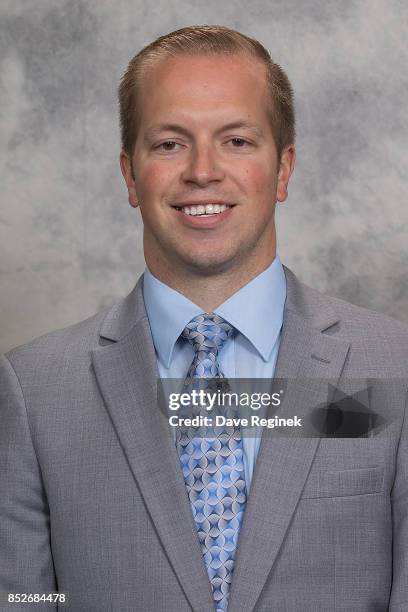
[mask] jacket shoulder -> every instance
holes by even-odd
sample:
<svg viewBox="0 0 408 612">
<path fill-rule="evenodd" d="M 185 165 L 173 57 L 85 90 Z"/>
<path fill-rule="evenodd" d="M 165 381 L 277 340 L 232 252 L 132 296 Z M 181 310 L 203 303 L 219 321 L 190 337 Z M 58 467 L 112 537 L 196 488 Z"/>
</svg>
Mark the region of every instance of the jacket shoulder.
<svg viewBox="0 0 408 612">
<path fill-rule="evenodd" d="M 104 320 L 112 308 L 107 308 L 86 319 L 70 326 L 47 333 L 9 351 L 5 355 L 17 374 L 28 372 L 32 373 L 33 378 L 37 380 L 45 374 L 48 378 L 65 369 L 71 369 L 75 362 L 78 368 L 91 361 L 91 351 L 106 341 L 100 338 L 100 330 Z"/>
<path fill-rule="evenodd" d="M 45 349 L 55 349 L 67 347 L 77 343 L 82 343 L 84 347 L 93 345 L 98 336 L 99 330 L 103 321 L 110 309 L 111 308 L 107 308 L 81 321 L 63 328 L 54 330 L 35 338 L 30 341 L 12 349 L 5 355 L 10 359 L 22 353 Z"/>
<path fill-rule="evenodd" d="M 287 283 L 287 303 L 286 308 L 298 317 L 298 324 L 310 326 L 324 335 L 346 342 L 349 346 L 347 361 L 349 371 L 364 373 L 369 373 L 375 377 L 406 377 L 408 373 L 408 326 L 402 322 L 372 310 L 355 305 L 336 297 L 329 296 L 316 290 L 301 282 L 289 269 L 285 268 Z"/>
<path fill-rule="evenodd" d="M 54 377 L 59 377 L 69 373 L 84 374 L 91 362 L 91 352 L 100 347 L 110 344 L 127 335 L 138 319 L 146 316 L 143 299 L 142 286 L 142 276 L 129 294 L 108 307 L 86 319 L 70 326 L 50 332 L 12 350 L 7 353 L 6 357 L 14 368 L 32 380 L 45 379 L 50 380 Z"/>
<path fill-rule="evenodd" d="M 329 296 L 325 296 L 333 309 L 338 315 L 341 321 L 344 332 L 348 331 L 354 334 L 368 334 L 371 336 L 397 336 L 408 341 L 408 324 L 373 310 L 359 306 L 336 297 Z"/>
<path fill-rule="evenodd" d="M 408 338 L 408 324 L 397 320 L 386 315 L 321 292 L 307 285 L 298 279 L 288 268 L 284 267 L 287 281 L 289 307 L 310 321 L 315 326 L 324 330 L 327 322 L 327 330 L 334 321 L 337 325 L 334 332 L 342 334 L 381 336 L 388 335 Z"/>
</svg>

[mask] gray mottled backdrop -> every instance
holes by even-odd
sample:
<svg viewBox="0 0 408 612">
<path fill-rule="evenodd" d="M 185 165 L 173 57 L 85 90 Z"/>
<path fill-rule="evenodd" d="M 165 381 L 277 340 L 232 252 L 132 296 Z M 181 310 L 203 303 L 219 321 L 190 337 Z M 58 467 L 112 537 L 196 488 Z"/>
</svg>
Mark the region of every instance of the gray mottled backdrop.
<svg viewBox="0 0 408 612">
<path fill-rule="evenodd" d="M 49 330 L 77 322 L 128 292 L 143 269 L 141 217 L 129 207 L 118 164 L 119 144 L 116 91 L 118 81 L 130 57 L 156 36 L 192 23 L 222 23 L 259 38 L 286 69 L 295 87 L 298 118 L 298 161 L 288 200 L 278 211 L 279 252 L 283 261 L 308 283 L 325 292 L 408 321 L 407 195 L 408 49 L 406 45 L 408 5 L 401 0 L 280 0 L 180 1 L 105 0 L 2 0 L 0 7 L 1 114 L 0 307 L 1 327 L 0 350 L 5 350 Z"/>
</svg>

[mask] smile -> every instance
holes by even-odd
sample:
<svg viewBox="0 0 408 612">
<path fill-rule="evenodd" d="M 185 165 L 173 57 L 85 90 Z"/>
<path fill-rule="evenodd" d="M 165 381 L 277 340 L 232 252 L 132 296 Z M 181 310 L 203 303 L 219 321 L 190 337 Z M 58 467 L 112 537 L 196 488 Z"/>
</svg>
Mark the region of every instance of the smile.
<svg viewBox="0 0 408 612">
<path fill-rule="evenodd" d="M 175 206 L 176 210 L 180 211 L 187 215 L 196 216 L 206 216 L 219 214 L 223 212 L 232 207 L 231 205 L 213 203 L 215 204 L 197 205 L 192 205 L 188 206 L 176 207 Z"/>
</svg>

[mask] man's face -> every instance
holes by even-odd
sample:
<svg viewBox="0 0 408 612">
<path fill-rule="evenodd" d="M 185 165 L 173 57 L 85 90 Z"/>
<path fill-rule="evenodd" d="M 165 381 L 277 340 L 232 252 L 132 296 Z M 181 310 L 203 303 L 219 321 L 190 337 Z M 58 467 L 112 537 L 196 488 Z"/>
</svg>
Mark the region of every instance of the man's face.
<svg viewBox="0 0 408 612">
<path fill-rule="evenodd" d="M 121 164 L 129 192 L 129 201 L 134 207 L 139 203 L 144 224 L 144 248 L 147 265 L 159 278 L 161 271 L 205 275 L 246 268 L 264 270 L 276 255 L 274 212 L 276 201 L 286 199 L 288 182 L 294 161 L 294 147 L 287 148 L 279 162 L 268 116 L 268 95 L 264 65 L 242 54 L 231 56 L 177 57 L 163 60 L 150 70 L 143 81 L 140 99 L 140 125 L 132 161 L 122 152 Z"/>
</svg>

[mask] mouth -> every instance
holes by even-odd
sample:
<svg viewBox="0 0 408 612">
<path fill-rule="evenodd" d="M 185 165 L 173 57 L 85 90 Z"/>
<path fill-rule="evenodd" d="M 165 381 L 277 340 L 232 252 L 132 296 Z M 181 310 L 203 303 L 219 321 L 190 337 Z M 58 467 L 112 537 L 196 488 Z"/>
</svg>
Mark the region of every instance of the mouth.
<svg viewBox="0 0 408 612">
<path fill-rule="evenodd" d="M 181 212 L 186 215 L 190 216 L 199 217 L 207 217 L 221 214 L 235 205 L 230 204 L 219 203 L 213 202 L 215 203 L 192 204 L 188 204 L 174 207 L 177 211 Z"/>
</svg>

